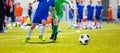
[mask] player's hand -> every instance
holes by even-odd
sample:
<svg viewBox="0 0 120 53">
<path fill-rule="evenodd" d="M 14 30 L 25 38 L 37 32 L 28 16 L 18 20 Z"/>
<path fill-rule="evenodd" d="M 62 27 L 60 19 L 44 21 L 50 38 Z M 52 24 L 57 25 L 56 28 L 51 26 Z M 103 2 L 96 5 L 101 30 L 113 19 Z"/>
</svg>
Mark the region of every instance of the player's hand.
<svg viewBox="0 0 120 53">
<path fill-rule="evenodd" d="M 35 0 L 32 0 L 32 1 L 28 3 L 31 5 L 37 1 Z"/>
<path fill-rule="evenodd" d="M 32 5 L 31 1 L 30 3 L 29 1 L 28 5 Z"/>
</svg>

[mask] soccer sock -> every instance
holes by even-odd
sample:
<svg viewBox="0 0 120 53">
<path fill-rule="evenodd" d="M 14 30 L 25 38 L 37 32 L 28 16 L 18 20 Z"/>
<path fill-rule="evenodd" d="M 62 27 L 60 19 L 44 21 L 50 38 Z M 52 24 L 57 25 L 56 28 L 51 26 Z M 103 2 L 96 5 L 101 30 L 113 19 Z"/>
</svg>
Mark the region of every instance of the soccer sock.
<svg viewBox="0 0 120 53">
<path fill-rule="evenodd" d="M 84 22 L 81 22 L 81 26 L 84 27 Z"/>
<path fill-rule="evenodd" d="M 94 22 L 90 21 L 90 27 L 93 28 L 93 23 Z"/>
<path fill-rule="evenodd" d="M 86 23 L 86 27 L 87 29 L 89 25 L 89 21 L 87 21 Z"/>
<path fill-rule="evenodd" d="M 72 27 L 72 21 L 71 19 L 69 23 L 70 27 Z"/>
<path fill-rule="evenodd" d="M 27 39 L 28 37 L 29 39 L 31 35 L 33 30 L 30 29 L 28 33 Z"/>
<path fill-rule="evenodd" d="M 54 26 L 53 29 L 53 34 L 57 33 L 58 27 L 59 26 Z"/>
<path fill-rule="evenodd" d="M 45 26 L 41 26 L 40 31 L 40 35 L 43 35 L 44 32 L 46 27 Z"/>
<path fill-rule="evenodd" d="M 97 21 L 96 26 L 97 28 L 99 25 Z"/>
<path fill-rule="evenodd" d="M 102 20 L 100 23 L 100 27 L 102 28 Z"/>
</svg>

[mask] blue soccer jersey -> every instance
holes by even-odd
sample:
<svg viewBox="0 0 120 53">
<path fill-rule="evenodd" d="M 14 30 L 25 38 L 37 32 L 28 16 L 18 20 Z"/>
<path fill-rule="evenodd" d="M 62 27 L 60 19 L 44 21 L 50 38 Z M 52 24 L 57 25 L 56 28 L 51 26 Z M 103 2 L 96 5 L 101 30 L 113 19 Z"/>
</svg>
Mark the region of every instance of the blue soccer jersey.
<svg viewBox="0 0 120 53">
<path fill-rule="evenodd" d="M 83 15 L 84 5 L 80 4 L 77 4 L 78 11 L 78 15 L 77 20 L 82 20 L 83 19 Z"/>
<path fill-rule="evenodd" d="M 90 5 L 88 5 L 87 8 L 87 20 L 93 20 L 94 10 L 94 6 Z"/>
<path fill-rule="evenodd" d="M 74 8 L 70 7 L 69 8 L 69 19 L 73 19 L 74 13 Z"/>
<path fill-rule="evenodd" d="M 49 9 L 50 6 L 54 7 L 54 2 L 56 1 L 52 0 L 37 0 L 39 3 L 37 8 L 33 19 L 33 23 L 40 23 L 41 20 L 47 20 Z"/>
<path fill-rule="evenodd" d="M 95 10 L 96 8 L 96 20 L 99 20 L 103 18 L 100 17 L 103 9 L 104 8 L 100 5 L 96 5 Z"/>
<path fill-rule="evenodd" d="M 120 16 L 120 8 L 118 8 L 117 15 L 118 16 Z"/>
</svg>

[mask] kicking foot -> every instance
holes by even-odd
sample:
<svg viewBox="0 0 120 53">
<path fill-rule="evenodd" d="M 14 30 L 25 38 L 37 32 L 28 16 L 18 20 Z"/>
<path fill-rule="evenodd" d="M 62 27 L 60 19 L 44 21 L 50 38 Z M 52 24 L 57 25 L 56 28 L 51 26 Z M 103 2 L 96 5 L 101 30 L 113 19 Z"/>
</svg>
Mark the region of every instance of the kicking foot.
<svg viewBox="0 0 120 53">
<path fill-rule="evenodd" d="M 45 39 L 42 34 L 41 36 L 40 34 L 39 39 L 41 39 L 44 43 Z"/>
<path fill-rule="evenodd" d="M 27 43 L 30 39 L 31 38 L 25 38 L 24 42 Z"/>
</svg>

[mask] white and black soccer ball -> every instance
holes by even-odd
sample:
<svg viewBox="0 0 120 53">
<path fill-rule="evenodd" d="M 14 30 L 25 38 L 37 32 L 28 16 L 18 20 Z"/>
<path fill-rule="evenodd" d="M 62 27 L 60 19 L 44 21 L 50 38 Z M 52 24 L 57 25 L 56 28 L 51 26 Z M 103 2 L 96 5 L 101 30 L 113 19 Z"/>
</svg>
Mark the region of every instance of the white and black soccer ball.
<svg viewBox="0 0 120 53">
<path fill-rule="evenodd" d="M 82 45 L 86 45 L 90 42 L 90 38 L 88 34 L 81 34 L 79 38 L 79 40 Z"/>
</svg>

